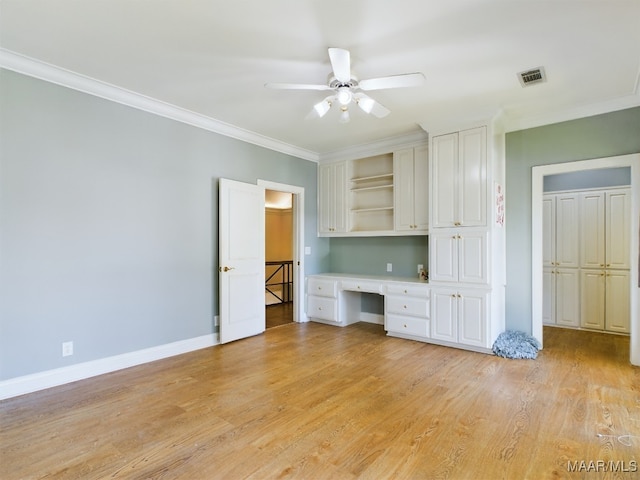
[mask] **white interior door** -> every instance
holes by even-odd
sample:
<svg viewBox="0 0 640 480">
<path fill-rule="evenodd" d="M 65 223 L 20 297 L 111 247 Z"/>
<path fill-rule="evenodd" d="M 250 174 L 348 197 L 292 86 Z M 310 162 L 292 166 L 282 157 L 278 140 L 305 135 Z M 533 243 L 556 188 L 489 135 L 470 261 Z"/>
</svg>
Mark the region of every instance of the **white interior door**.
<svg viewBox="0 0 640 480">
<path fill-rule="evenodd" d="M 220 320 L 220 342 L 225 343 L 265 332 L 264 286 L 265 272 L 265 199 L 264 187 L 220 178 L 219 191 L 219 276 Z"/>
</svg>

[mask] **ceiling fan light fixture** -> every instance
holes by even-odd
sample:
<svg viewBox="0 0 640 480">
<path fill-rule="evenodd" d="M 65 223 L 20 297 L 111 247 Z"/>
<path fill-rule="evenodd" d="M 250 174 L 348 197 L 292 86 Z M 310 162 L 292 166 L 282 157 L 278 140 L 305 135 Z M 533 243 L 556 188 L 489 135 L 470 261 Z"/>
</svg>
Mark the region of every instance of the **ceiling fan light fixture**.
<svg viewBox="0 0 640 480">
<path fill-rule="evenodd" d="M 338 102 L 342 105 L 347 105 L 352 101 L 353 95 L 349 87 L 339 87 L 337 90 L 337 98 Z"/>
<path fill-rule="evenodd" d="M 341 108 L 341 112 L 339 120 L 340 123 L 348 123 L 350 120 L 348 109 L 346 106 L 342 106 Z"/>
<path fill-rule="evenodd" d="M 314 105 L 314 109 L 318 115 L 319 117 L 323 117 L 330 109 L 332 105 L 331 101 L 328 99 L 324 99 L 324 100 Z"/>
<path fill-rule="evenodd" d="M 357 99 L 357 103 L 360 108 L 365 112 L 367 113 L 371 113 L 375 103 L 373 99 L 369 97 L 365 98 L 361 98 Z"/>
</svg>

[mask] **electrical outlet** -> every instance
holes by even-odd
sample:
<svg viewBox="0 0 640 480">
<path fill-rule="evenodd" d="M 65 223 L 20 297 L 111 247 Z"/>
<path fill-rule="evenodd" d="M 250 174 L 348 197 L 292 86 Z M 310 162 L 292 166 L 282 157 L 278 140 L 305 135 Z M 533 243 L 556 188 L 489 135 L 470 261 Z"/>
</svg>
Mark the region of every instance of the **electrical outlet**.
<svg viewBox="0 0 640 480">
<path fill-rule="evenodd" d="M 392 272 L 392 263 L 387 263 L 387 264 L 386 268 L 387 272 Z"/>
<path fill-rule="evenodd" d="M 73 342 L 71 341 L 69 342 L 63 342 L 62 345 L 62 357 L 74 355 L 73 354 Z"/>
<path fill-rule="evenodd" d="M 420 264 L 418 264 L 417 269 L 417 273 L 421 273 L 422 270 L 424 270 L 424 265 Z"/>
</svg>

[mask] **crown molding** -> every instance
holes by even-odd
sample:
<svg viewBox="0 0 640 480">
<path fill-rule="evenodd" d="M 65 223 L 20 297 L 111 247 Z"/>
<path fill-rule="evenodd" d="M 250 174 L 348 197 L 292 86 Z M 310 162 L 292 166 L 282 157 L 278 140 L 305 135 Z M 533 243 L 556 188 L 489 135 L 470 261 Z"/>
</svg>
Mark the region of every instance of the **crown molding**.
<svg viewBox="0 0 640 480">
<path fill-rule="evenodd" d="M 319 161 L 319 153 L 297 147 L 238 127 L 215 119 L 126 89 L 104 82 L 4 49 L 0 48 L 0 67 L 9 70 L 91 95 L 144 111 L 212 132 L 282 153 L 315 162 Z"/>
<path fill-rule="evenodd" d="M 640 106 L 640 94 L 636 85 L 636 93 L 601 102 L 580 106 L 574 108 L 537 115 L 519 118 L 510 118 L 508 114 L 505 114 L 502 119 L 505 133 L 539 127 L 547 125 L 589 117 Z"/>
<path fill-rule="evenodd" d="M 428 134 L 423 130 L 408 134 L 385 138 L 380 140 L 322 154 L 319 157 L 319 162 L 324 163 L 341 160 L 351 160 L 361 158 L 392 152 L 400 149 L 413 147 L 426 144 L 428 140 Z"/>
</svg>

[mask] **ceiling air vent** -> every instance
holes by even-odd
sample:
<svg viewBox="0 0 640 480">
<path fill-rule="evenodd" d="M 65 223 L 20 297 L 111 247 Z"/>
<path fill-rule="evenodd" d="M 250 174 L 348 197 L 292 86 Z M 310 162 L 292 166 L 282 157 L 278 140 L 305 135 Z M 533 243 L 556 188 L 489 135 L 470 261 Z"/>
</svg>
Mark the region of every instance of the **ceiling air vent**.
<svg viewBox="0 0 640 480">
<path fill-rule="evenodd" d="M 543 67 L 538 67 L 533 69 L 532 69 L 518 73 L 518 78 L 522 86 L 525 87 L 540 83 L 546 82 L 546 76 Z"/>
</svg>

